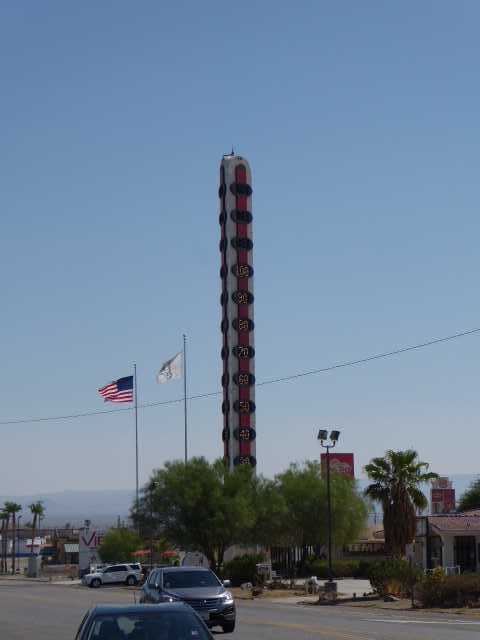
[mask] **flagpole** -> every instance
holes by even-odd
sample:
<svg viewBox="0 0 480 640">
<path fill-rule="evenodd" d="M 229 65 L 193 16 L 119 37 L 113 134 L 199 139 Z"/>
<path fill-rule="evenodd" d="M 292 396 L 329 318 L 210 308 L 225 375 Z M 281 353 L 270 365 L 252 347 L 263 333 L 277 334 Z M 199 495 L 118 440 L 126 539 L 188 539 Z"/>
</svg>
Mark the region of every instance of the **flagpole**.
<svg viewBox="0 0 480 640">
<path fill-rule="evenodd" d="M 138 413 L 137 390 L 137 375 L 136 362 L 134 365 L 134 383 L 135 405 L 135 441 L 136 463 L 136 508 L 138 511 L 139 499 L 139 475 L 138 452 Z"/>
<path fill-rule="evenodd" d="M 187 372 L 186 349 L 186 336 L 187 335 L 183 334 L 183 363 L 184 385 L 184 436 L 185 440 L 184 445 L 185 449 L 184 450 L 185 464 L 187 464 L 188 457 L 187 424 Z"/>
</svg>

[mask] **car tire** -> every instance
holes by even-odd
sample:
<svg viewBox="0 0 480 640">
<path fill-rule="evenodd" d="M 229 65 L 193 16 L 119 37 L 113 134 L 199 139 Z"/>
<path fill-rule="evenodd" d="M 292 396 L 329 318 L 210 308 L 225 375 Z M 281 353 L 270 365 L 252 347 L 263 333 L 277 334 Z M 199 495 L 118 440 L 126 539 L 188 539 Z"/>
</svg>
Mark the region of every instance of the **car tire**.
<svg viewBox="0 0 480 640">
<path fill-rule="evenodd" d="M 94 578 L 90 583 L 90 587 L 94 588 L 98 588 L 101 586 L 101 582 L 100 579 L 96 578 Z"/>
<path fill-rule="evenodd" d="M 133 586 L 137 584 L 137 579 L 134 577 L 136 576 L 129 575 L 126 580 L 126 584 L 129 586 Z"/>
<path fill-rule="evenodd" d="M 234 632 L 235 628 L 235 621 L 231 622 L 229 622 L 222 625 L 223 634 L 224 633 L 230 633 Z"/>
</svg>

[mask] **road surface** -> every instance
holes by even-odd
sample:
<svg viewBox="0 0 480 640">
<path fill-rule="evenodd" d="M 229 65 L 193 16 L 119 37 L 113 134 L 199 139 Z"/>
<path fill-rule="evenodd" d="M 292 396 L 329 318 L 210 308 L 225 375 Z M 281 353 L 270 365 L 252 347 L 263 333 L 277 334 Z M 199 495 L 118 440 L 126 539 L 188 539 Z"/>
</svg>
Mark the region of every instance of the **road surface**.
<svg viewBox="0 0 480 640">
<path fill-rule="evenodd" d="M 238 601 L 237 632 L 228 636 L 229 640 L 479 640 L 480 620 L 442 614 L 400 612 L 342 606 L 317 607 L 288 604 L 271 604 L 267 600 L 257 601 Z M 79 586 L 59 586 L 42 583 L 0 582 L 0 639 L 5 640 L 58 640 L 73 639 L 80 620 L 88 607 L 96 603 L 133 603 L 133 592 L 116 587 L 110 587 L 94 590 Z"/>
</svg>

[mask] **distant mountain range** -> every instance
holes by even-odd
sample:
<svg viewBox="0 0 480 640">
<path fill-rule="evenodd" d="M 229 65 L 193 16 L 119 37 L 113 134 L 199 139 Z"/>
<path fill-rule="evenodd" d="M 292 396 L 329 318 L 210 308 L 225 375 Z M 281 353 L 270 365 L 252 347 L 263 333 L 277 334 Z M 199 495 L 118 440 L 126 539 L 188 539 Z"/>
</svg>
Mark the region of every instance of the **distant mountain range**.
<svg viewBox="0 0 480 640">
<path fill-rule="evenodd" d="M 45 508 L 45 519 L 41 525 L 61 527 L 68 523 L 74 526 L 81 526 L 85 519 L 90 519 L 95 526 L 105 526 L 116 524 L 119 517 L 121 521 L 127 521 L 134 496 L 134 492 L 130 490 L 104 490 L 90 491 L 70 490 L 61 492 L 20 496 L 0 495 L 0 505 L 7 500 L 13 500 L 21 504 L 24 510 L 23 523 L 30 520 L 28 505 L 39 500 L 43 501 Z M 462 494 L 480 474 L 452 474 L 450 477 L 456 490 L 456 499 L 458 500 Z M 360 488 L 365 488 L 370 481 L 363 478 L 358 480 Z"/>
<path fill-rule="evenodd" d="M 68 522 L 73 526 L 81 526 L 85 519 L 90 519 L 97 526 L 105 526 L 116 523 L 119 517 L 122 522 L 128 518 L 134 495 L 131 490 L 104 490 L 90 491 L 71 490 L 62 492 L 17 496 L 0 495 L 0 506 L 6 500 L 13 500 L 22 505 L 24 510 L 23 522 L 30 520 L 28 505 L 39 500 L 43 502 L 45 509 L 45 517 L 41 525 L 62 527 Z"/>
</svg>

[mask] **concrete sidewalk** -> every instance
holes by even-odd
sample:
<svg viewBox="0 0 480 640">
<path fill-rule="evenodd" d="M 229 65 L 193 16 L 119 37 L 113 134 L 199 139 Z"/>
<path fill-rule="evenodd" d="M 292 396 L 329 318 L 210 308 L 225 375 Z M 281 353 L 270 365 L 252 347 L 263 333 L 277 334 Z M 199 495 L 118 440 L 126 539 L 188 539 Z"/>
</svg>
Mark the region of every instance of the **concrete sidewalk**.
<svg viewBox="0 0 480 640">
<path fill-rule="evenodd" d="M 2 574 L 0 577 L 0 582 L 26 582 L 30 583 L 39 582 L 49 582 L 48 577 L 29 578 L 25 575 L 21 574 L 12 575 L 8 574 Z"/>
<path fill-rule="evenodd" d="M 7 583 L 25 583 L 29 584 L 36 583 L 56 584 L 71 585 L 76 585 L 81 584 L 81 579 L 71 579 L 64 576 L 43 576 L 32 578 L 22 574 L 12 575 L 2 574 L 4 575 L 0 575 L 0 583 L 4 582 Z"/>
</svg>

